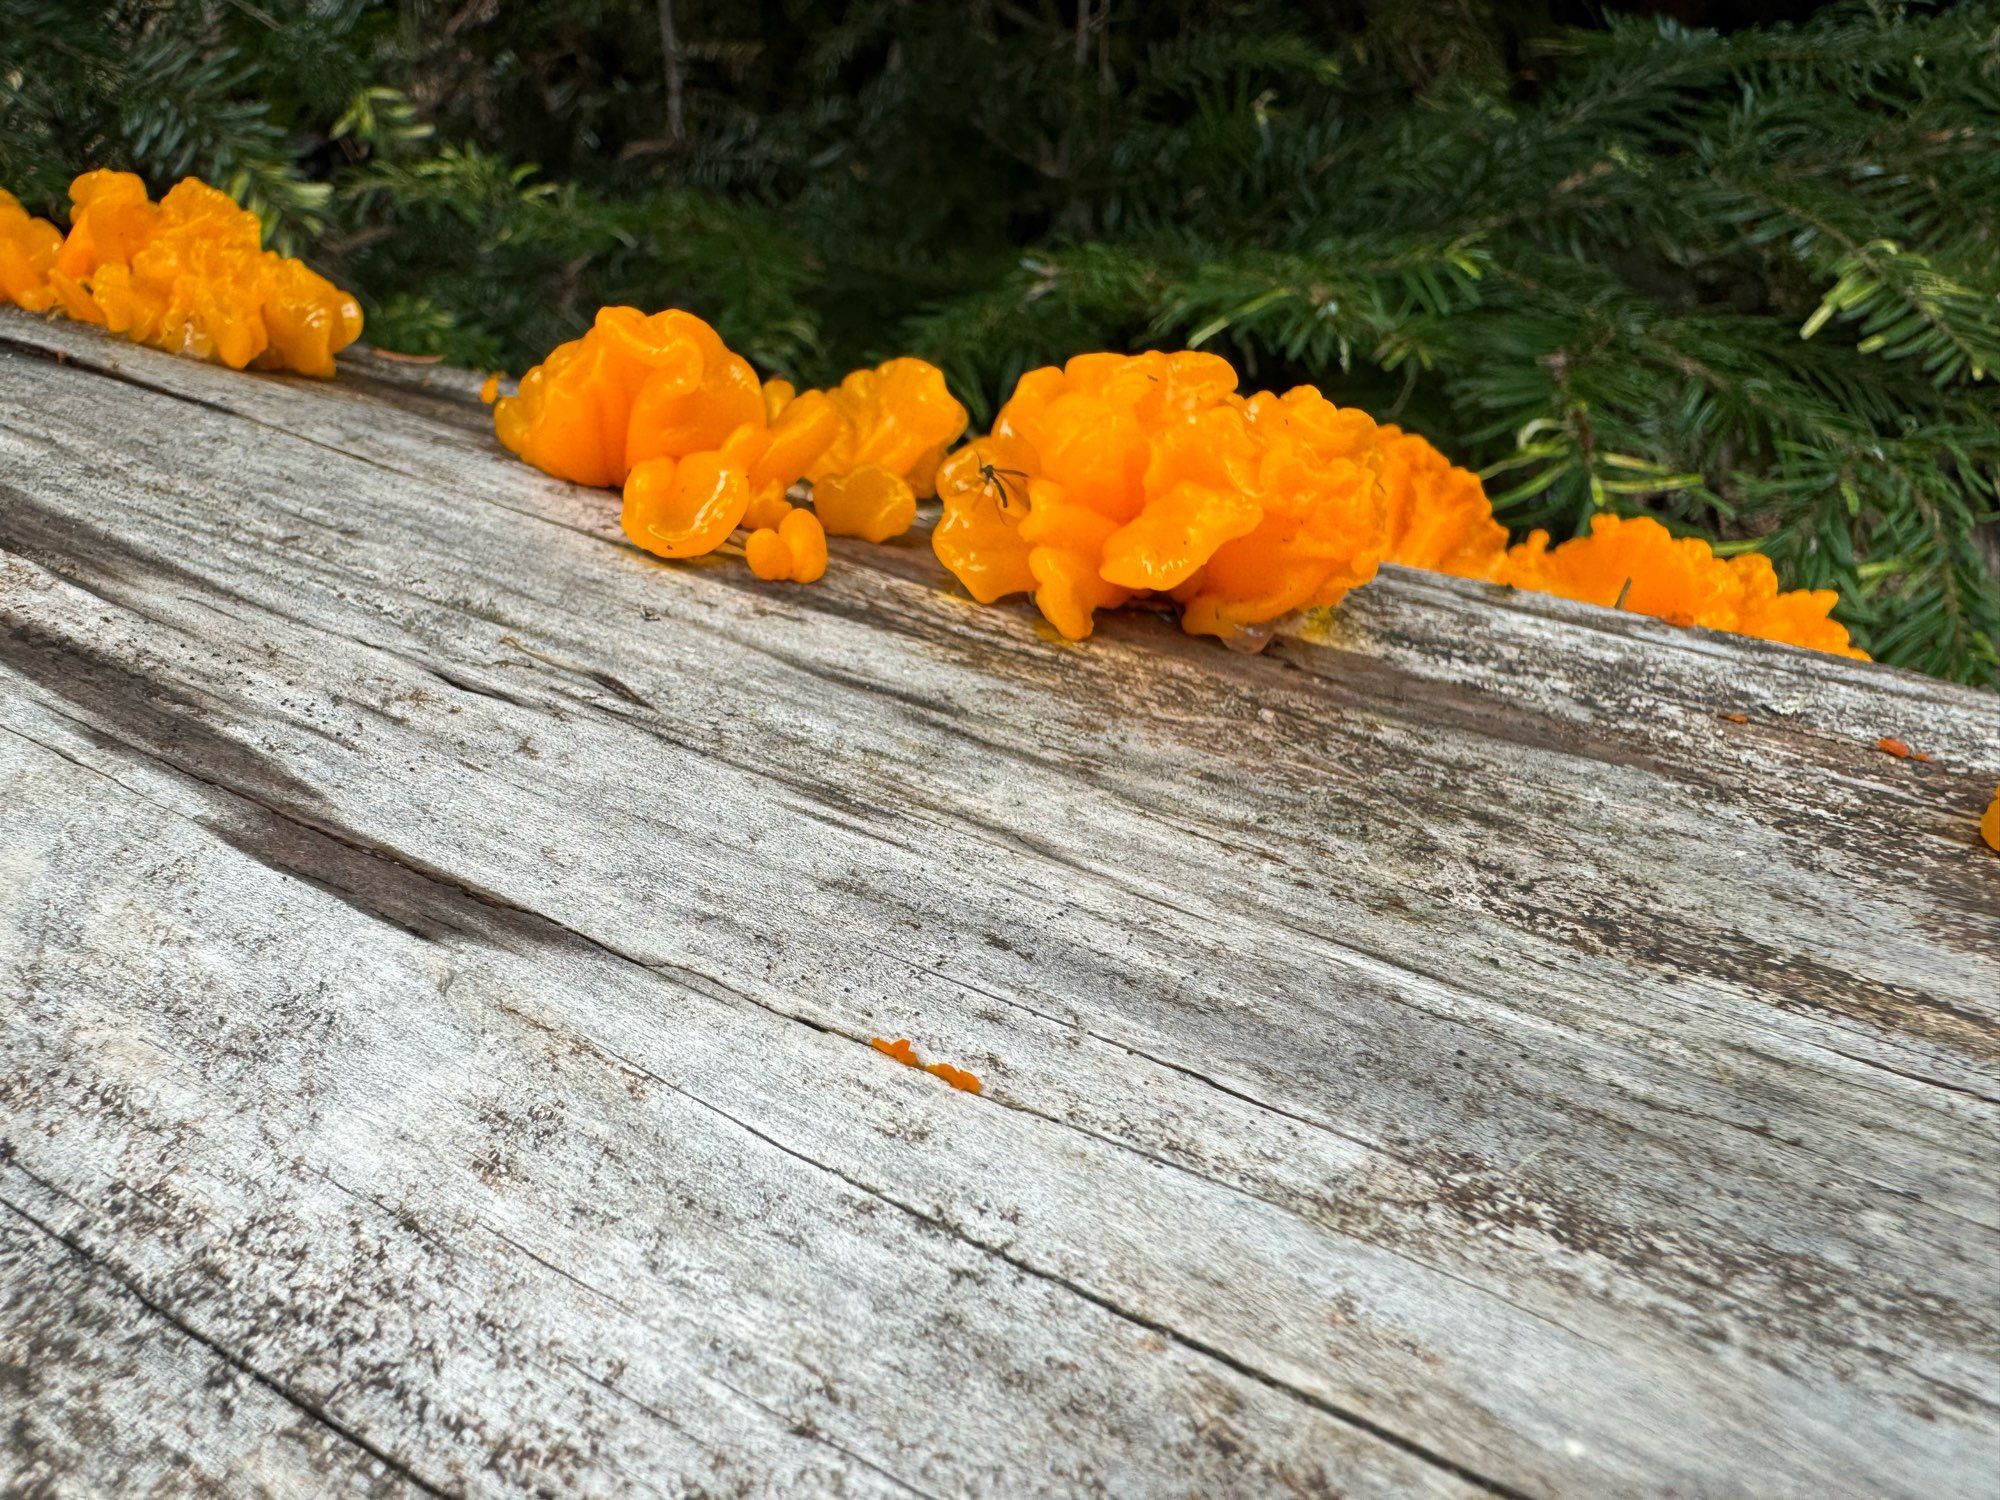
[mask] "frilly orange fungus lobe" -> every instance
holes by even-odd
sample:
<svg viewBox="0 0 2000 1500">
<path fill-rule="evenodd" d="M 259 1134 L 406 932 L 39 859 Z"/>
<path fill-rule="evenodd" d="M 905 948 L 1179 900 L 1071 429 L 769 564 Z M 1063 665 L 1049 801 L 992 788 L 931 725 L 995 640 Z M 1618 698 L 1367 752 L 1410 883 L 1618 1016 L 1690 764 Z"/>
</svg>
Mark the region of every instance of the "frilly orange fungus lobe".
<svg viewBox="0 0 2000 1500">
<path fill-rule="evenodd" d="M 715 551 L 739 526 L 749 530 L 745 558 L 759 577 L 810 583 L 825 572 L 827 532 L 884 540 L 911 525 L 917 492 L 928 488 L 939 454 L 963 432 L 966 416 L 933 366 L 907 359 L 851 375 L 835 390 L 799 392 L 782 379 L 763 383 L 702 319 L 675 309 L 648 316 L 633 308 L 605 307 L 583 337 L 561 346 L 522 379 L 517 395 L 497 401 L 494 425 L 502 443 L 538 468 L 579 483 L 624 487 L 623 528 L 634 543 L 665 558 L 687 558 Z M 787 493 L 803 480 L 812 479 L 816 514 L 795 510 Z"/>
<path fill-rule="evenodd" d="M 936 477 L 944 512 L 932 539 L 937 555 L 979 601 L 1030 591 L 1047 621 L 1071 640 L 1090 635 L 1095 612 L 1143 595 L 1167 595 L 1179 606 L 1184 629 L 1232 639 L 1297 609 L 1330 604 L 1373 575 L 1387 541 L 1378 428 L 1365 414 L 1337 407 L 1310 388 L 1242 398 L 1228 362 L 1204 353 L 1089 354 L 1024 376 L 988 435 L 946 458 Z"/>
<path fill-rule="evenodd" d="M 626 534 L 637 545 L 668 559 L 705 555 L 720 546 L 741 523 L 750 499 L 745 473 L 716 451 L 697 451 L 678 459 L 664 456 L 647 459 L 633 467 L 625 483 L 621 521 Z"/>
<path fill-rule="evenodd" d="M 904 479 L 919 499 L 933 495 L 936 469 L 947 449 L 963 434 L 969 417 L 964 407 L 951 396 L 940 371 L 922 360 L 898 357 L 869 370 L 857 370 L 822 394 L 839 416 L 837 436 L 807 473 L 815 482 L 827 475 L 846 475 L 870 466 Z"/>
<path fill-rule="evenodd" d="M 297 260 L 262 249 L 259 220 L 223 193 L 190 177 L 154 203 L 135 174 L 100 170 L 82 174 L 71 184 L 71 228 L 63 237 L 46 221 L 28 217 L 13 197 L 0 192 L 0 296 L 30 310 L 54 310 L 157 348 L 242 368 L 287 369 L 314 376 L 331 376 L 335 354 L 359 337 L 363 316 L 356 300 Z"/>
<path fill-rule="evenodd" d="M 1600 514 L 1592 518 L 1590 533 L 1552 547 L 1545 532 L 1537 531 L 1505 553 L 1486 577 L 1521 588 L 1650 615 L 1681 626 L 1693 625 L 1781 642 L 1860 659 L 1867 655 L 1851 645 L 1846 628 L 1829 617 L 1839 598 L 1833 590 L 1781 590 L 1770 560 L 1757 552 L 1722 559 L 1700 538 L 1676 538 L 1657 520 Z"/>
<path fill-rule="evenodd" d="M 1859 656 L 1829 612 L 1838 600 L 1830 591 L 1780 591 L 1769 561 L 1756 553 L 1723 560 L 1699 540 L 1675 539 L 1657 521 L 1598 516 L 1589 535 L 1552 548 L 1541 532 L 1511 548 L 1476 475 L 1454 466 L 1426 439 L 1333 403 L 1312 388 L 1239 395 L 1234 370 L 1214 355 L 1157 352 L 1133 356 L 1090 354 L 1024 376 L 988 434 L 947 457 L 937 476 L 944 511 L 932 539 L 938 557 L 980 602 L 1028 592 L 1054 628 L 1073 640 L 1090 634 L 1095 611 L 1148 595 L 1166 595 L 1179 606 L 1183 628 L 1254 648 L 1282 616 L 1335 603 L 1385 561 L 1559 594 L 1654 616 Z"/>
<path fill-rule="evenodd" d="M 1473 577 L 1485 577 L 1507 545 L 1507 532 L 1493 516 L 1491 505 L 1476 474 L 1455 466 L 1425 438 L 1385 423 L 1381 428 L 1384 485 L 1389 525 L 1388 560 L 1401 565 Z"/>
<path fill-rule="evenodd" d="M 670 311 L 648 318 L 631 308 L 602 308 L 588 332 L 560 346 L 521 379 L 516 394 L 495 402 L 494 423 L 501 442 L 528 462 L 556 476 L 595 486 L 620 486 L 637 463 L 658 458 L 677 460 L 699 451 L 715 449 L 744 420 L 743 377 L 728 367 L 730 357 L 712 328 L 692 315 Z M 748 389 L 755 394 L 755 376 L 748 376 Z"/>
<path fill-rule="evenodd" d="M 30 311 L 45 311 L 53 305 L 55 295 L 50 282 L 50 273 L 64 237 L 52 222 L 29 215 L 12 194 L 0 189 L 0 303 L 16 304 Z"/>
</svg>

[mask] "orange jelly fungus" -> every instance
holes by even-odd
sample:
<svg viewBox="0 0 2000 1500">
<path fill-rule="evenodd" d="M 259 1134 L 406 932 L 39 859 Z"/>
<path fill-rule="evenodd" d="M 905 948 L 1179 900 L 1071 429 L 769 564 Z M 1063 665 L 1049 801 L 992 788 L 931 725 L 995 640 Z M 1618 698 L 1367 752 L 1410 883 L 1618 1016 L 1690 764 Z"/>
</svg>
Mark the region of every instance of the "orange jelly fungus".
<svg viewBox="0 0 2000 1500">
<path fill-rule="evenodd" d="M 1674 623 L 1745 634 L 1863 659 L 1844 627 L 1828 617 L 1839 597 L 1832 591 L 1781 591 L 1768 558 L 1752 553 L 1724 560 L 1699 538 L 1676 538 L 1652 518 L 1594 517 L 1590 534 L 1551 548 L 1543 531 L 1510 549 L 1476 475 L 1454 466 L 1422 437 L 1383 426 L 1383 479 L 1391 531 L 1386 560 L 1642 613 Z"/>
<path fill-rule="evenodd" d="M 1993 799 L 1983 814 L 1979 826 L 1979 831 L 1984 842 L 1996 852 L 2000 852 L 2000 787 L 1996 787 Z"/>
<path fill-rule="evenodd" d="M 1379 429 L 1383 456 L 1382 477 L 1389 528 L 1387 560 L 1405 566 L 1485 578 L 1507 546 L 1507 531 L 1495 518 L 1478 476 L 1454 465 L 1425 438 L 1386 423 Z"/>
<path fill-rule="evenodd" d="M 479 386 L 478 397 L 482 403 L 491 406 L 498 400 L 501 379 L 497 373 L 489 373 Z"/>
<path fill-rule="evenodd" d="M 606 307 L 583 336 L 559 346 L 521 378 L 516 395 L 498 400 L 493 411 L 499 441 L 527 462 L 555 476 L 598 487 L 620 487 L 637 464 L 654 459 L 680 460 L 701 451 L 713 452 L 743 424 L 763 425 L 761 394 L 754 374 L 701 318 L 673 309 L 649 317 L 630 307 Z"/>
<path fill-rule="evenodd" d="M 1912 754 L 1911 747 L 1905 742 L 1895 737 L 1881 737 L 1875 743 L 1875 748 L 1879 751 L 1897 758 L 1910 758 Z"/>
<path fill-rule="evenodd" d="M 977 1094 L 982 1092 L 982 1082 L 975 1074 L 944 1063 L 924 1064 L 919 1060 L 911 1043 L 906 1039 L 891 1041 L 878 1037 L 871 1039 L 871 1046 L 903 1064 L 929 1073 L 943 1080 L 956 1089 Z"/>
<path fill-rule="evenodd" d="M 752 573 L 767 581 L 815 582 L 823 576 L 827 565 L 826 531 L 814 513 L 800 509 L 791 509 L 775 528 L 765 527 L 754 530 L 745 542 L 745 556 Z"/>
<path fill-rule="evenodd" d="M 878 544 L 908 531 L 916 516 L 916 494 L 909 481 L 887 468 L 867 463 L 849 473 L 827 473 L 813 483 L 813 508 L 829 534 L 855 536 Z"/>
<path fill-rule="evenodd" d="M 52 224 L 25 216 L 12 196 L 0 193 L 0 292 L 29 310 L 53 309 L 150 346 L 239 368 L 287 369 L 319 377 L 333 374 L 335 354 L 358 338 L 363 318 L 356 300 L 299 261 L 262 249 L 259 220 L 223 193 L 192 178 L 184 179 L 155 204 L 135 174 L 101 170 L 84 173 L 71 184 L 71 228 L 51 254 Z"/>
<path fill-rule="evenodd" d="M 906 532 L 915 519 L 917 500 L 933 495 L 935 472 L 944 453 L 963 433 L 968 421 L 967 410 L 950 395 L 940 371 L 922 360 L 899 357 L 872 369 L 856 370 L 831 390 L 796 393 L 790 382 L 773 379 L 762 387 L 767 416 L 773 423 L 784 420 L 804 403 L 818 403 L 825 415 L 814 420 L 830 422 L 825 443 L 804 473 L 812 483 L 814 509 L 827 533 L 881 542 Z"/>
<path fill-rule="evenodd" d="M 1072 641 L 1090 635 L 1095 612 L 1144 595 L 1166 595 L 1180 607 L 1183 629 L 1253 646 L 1264 639 L 1259 627 L 1301 608 L 1329 605 L 1373 576 L 1388 541 L 1379 428 L 1364 413 L 1337 407 L 1311 388 L 1241 397 L 1230 364 L 1214 355 L 1154 352 L 1131 356 L 1089 353 L 1024 376 L 987 436 L 948 456 L 936 475 L 944 512 L 932 538 L 937 556 L 980 602 L 1029 591 L 1049 624 Z"/>
<path fill-rule="evenodd" d="M 624 485 L 621 519 L 624 531 L 635 544 L 664 558 L 683 558 L 704 555 L 720 546 L 742 521 L 750 497 L 743 471 L 728 464 L 718 452 L 700 451 L 678 459 L 661 457 L 644 460 L 632 469 Z"/>
<path fill-rule="evenodd" d="M 712 551 L 741 525 L 753 534 L 745 552 L 759 577 L 807 582 L 824 575 L 826 531 L 883 540 L 910 525 L 917 486 L 928 484 L 939 453 L 962 432 L 966 418 L 934 368 L 917 360 L 894 360 L 876 370 L 856 372 L 834 390 L 797 392 L 785 381 L 760 384 L 752 368 L 703 320 L 675 309 L 648 316 L 633 308 L 603 308 L 587 334 L 556 349 L 495 406 L 495 428 L 503 444 L 536 467 L 579 483 L 624 487 L 623 526 L 632 542 L 663 557 L 686 558 Z M 818 517 L 794 511 L 786 492 L 808 475 L 826 488 L 827 503 Z"/>
<path fill-rule="evenodd" d="M 781 410 L 789 410 L 792 403 L 817 395 L 831 406 L 837 421 L 835 435 L 805 473 L 817 488 L 825 478 L 851 476 L 865 469 L 881 470 L 906 482 L 914 499 L 928 498 L 935 493 L 935 473 L 947 449 L 963 435 L 968 421 L 968 411 L 950 394 L 941 371 L 924 361 L 905 357 L 848 374 L 838 386 L 781 401 Z M 786 388 L 766 391 L 767 403 L 781 400 Z M 828 529 L 836 534 L 866 534 L 844 532 L 828 521 Z"/>
<path fill-rule="evenodd" d="M 1488 577 L 1522 588 L 1649 615 L 1683 626 L 1693 625 L 1777 641 L 1860 659 L 1867 655 L 1850 644 L 1847 629 L 1829 617 L 1839 598 L 1833 590 L 1781 590 L 1769 559 L 1755 552 L 1722 559 L 1698 538 L 1677 538 L 1652 518 L 1623 518 L 1602 514 L 1593 517 L 1591 533 L 1550 548 L 1546 532 L 1537 531 L 1505 553 Z"/>
<path fill-rule="evenodd" d="M 0 189 L 0 303 L 11 303 L 32 311 L 45 311 L 53 304 L 55 294 L 48 278 L 64 237 L 52 222 L 29 215 L 12 194 Z"/>
</svg>

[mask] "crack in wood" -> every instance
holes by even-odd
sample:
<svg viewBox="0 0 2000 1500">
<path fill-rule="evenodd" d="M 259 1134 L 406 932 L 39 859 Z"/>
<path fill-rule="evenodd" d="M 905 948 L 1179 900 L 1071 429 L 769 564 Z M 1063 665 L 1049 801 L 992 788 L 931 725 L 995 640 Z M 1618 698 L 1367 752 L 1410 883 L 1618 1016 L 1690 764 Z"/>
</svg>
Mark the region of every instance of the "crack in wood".
<svg viewBox="0 0 2000 1500">
<path fill-rule="evenodd" d="M 453 1500 L 460 1493 L 430 1480 L 398 1456 L 375 1443 L 365 1434 L 334 1417 L 320 1402 L 265 1372 L 229 1346 L 207 1334 L 151 1294 L 119 1265 L 94 1251 L 76 1235 L 57 1228 L 0 1193 L 0 1205 L 53 1242 L 59 1244 L 82 1263 L 106 1275 L 150 1313 L 245 1376 L 320 1427 L 371 1458 L 418 1491 L 443 1500 Z"/>
<path fill-rule="evenodd" d="M 620 1059 L 663 1085 L 781 1152 L 843 1182 L 851 1188 L 1030 1277 L 1056 1287 L 1108 1313 L 1383 1442 L 1486 1493 L 1510 1500 L 1531 1500 L 1530 1493 L 1486 1475 L 1422 1443 L 1324 1397 L 1293 1384 L 1224 1349 L 1120 1304 L 1056 1271 L 1041 1267 L 1003 1246 L 970 1233 L 964 1227 L 873 1186 L 774 1137 L 727 1110 L 628 1059 Z"/>
<path fill-rule="evenodd" d="M 415 479 L 419 476 L 383 462 L 378 458 L 273 425 L 240 409 L 192 395 L 182 390 L 149 381 L 117 366 L 53 353 L 34 343 L 0 333 L 0 349 L 57 364 L 155 395 L 196 407 L 282 435 L 404 479 Z"/>
</svg>

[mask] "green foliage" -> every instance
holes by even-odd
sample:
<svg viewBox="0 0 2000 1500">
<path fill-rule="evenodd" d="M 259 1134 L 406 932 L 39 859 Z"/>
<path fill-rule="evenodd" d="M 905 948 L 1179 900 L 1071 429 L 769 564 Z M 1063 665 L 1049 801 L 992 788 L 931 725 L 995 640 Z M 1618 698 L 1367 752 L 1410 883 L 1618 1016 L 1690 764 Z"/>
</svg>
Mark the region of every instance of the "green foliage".
<svg viewBox="0 0 2000 1500">
<path fill-rule="evenodd" d="M 291 127 L 330 107 L 365 76 L 365 63 L 341 45 L 357 34 L 361 4 L 306 9 L 283 24 L 249 4 L 212 5 L 186 0 L 0 0 L 0 180 L 33 208 L 60 208 L 69 179 L 87 166 L 118 165 L 165 184 L 193 172 L 228 190 L 263 218 L 275 243 L 288 250 L 309 243 L 324 227 L 333 189 L 299 158 Z"/>
<path fill-rule="evenodd" d="M 1529 0 L 1002 3 L 675 3 L 687 134 L 669 134 L 665 56 L 654 6 L 563 0 L 530 7 L 352 0 L 0 0 L 0 180 L 45 209 L 82 165 L 134 166 L 160 185 L 195 170 L 255 206 L 274 233 L 361 292 L 375 342 L 521 369 L 611 301 L 693 307 L 765 368 L 816 382 L 895 352 L 935 358 L 976 413 L 988 416 L 1023 370 L 1087 348 L 1198 345 L 1229 354 L 1258 386 L 1304 381 L 1422 431 L 1483 473 L 1506 521 L 1568 535 L 1602 507 L 1769 552 L 1788 584 L 1840 589 L 1843 620 L 1882 658 L 1977 683 L 2000 684 L 2000 398 L 2000 3 L 1771 5 L 1792 17 L 1723 33 L 1616 15 L 1584 26 Z"/>
</svg>

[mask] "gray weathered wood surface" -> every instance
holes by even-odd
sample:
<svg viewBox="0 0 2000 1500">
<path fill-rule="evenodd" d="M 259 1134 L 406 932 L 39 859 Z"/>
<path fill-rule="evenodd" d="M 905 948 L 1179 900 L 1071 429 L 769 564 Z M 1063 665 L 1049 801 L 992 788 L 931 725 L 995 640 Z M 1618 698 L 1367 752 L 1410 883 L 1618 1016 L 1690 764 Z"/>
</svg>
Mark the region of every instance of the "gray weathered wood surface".
<svg viewBox="0 0 2000 1500">
<path fill-rule="evenodd" d="M 1912 675 L 1396 572 L 1351 599 L 1329 637 L 1241 659 L 1146 617 L 1113 619 L 1081 650 L 956 595 L 922 544 L 840 545 L 823 586 L 758 585 L 736 559 L 669 567 L 621 545 L 612 498 L 550 481 L 496 451 L 467 376 L 356 361 L 334 385 L 234 374 L 9 313 L 0 331 L 0 1489 L 33 1493 L 1795 1495 L 1994 1496 L 2000 1445 L 2000 869 L 1973 824 L 2000 772 L 2000 702 Z M 882 1058 L 874 1034 L 982 1073 L 978 1098 Z M 1905 737 L 1930 764 L 1878 754 L 1878 735 Z"/>
</svg>

